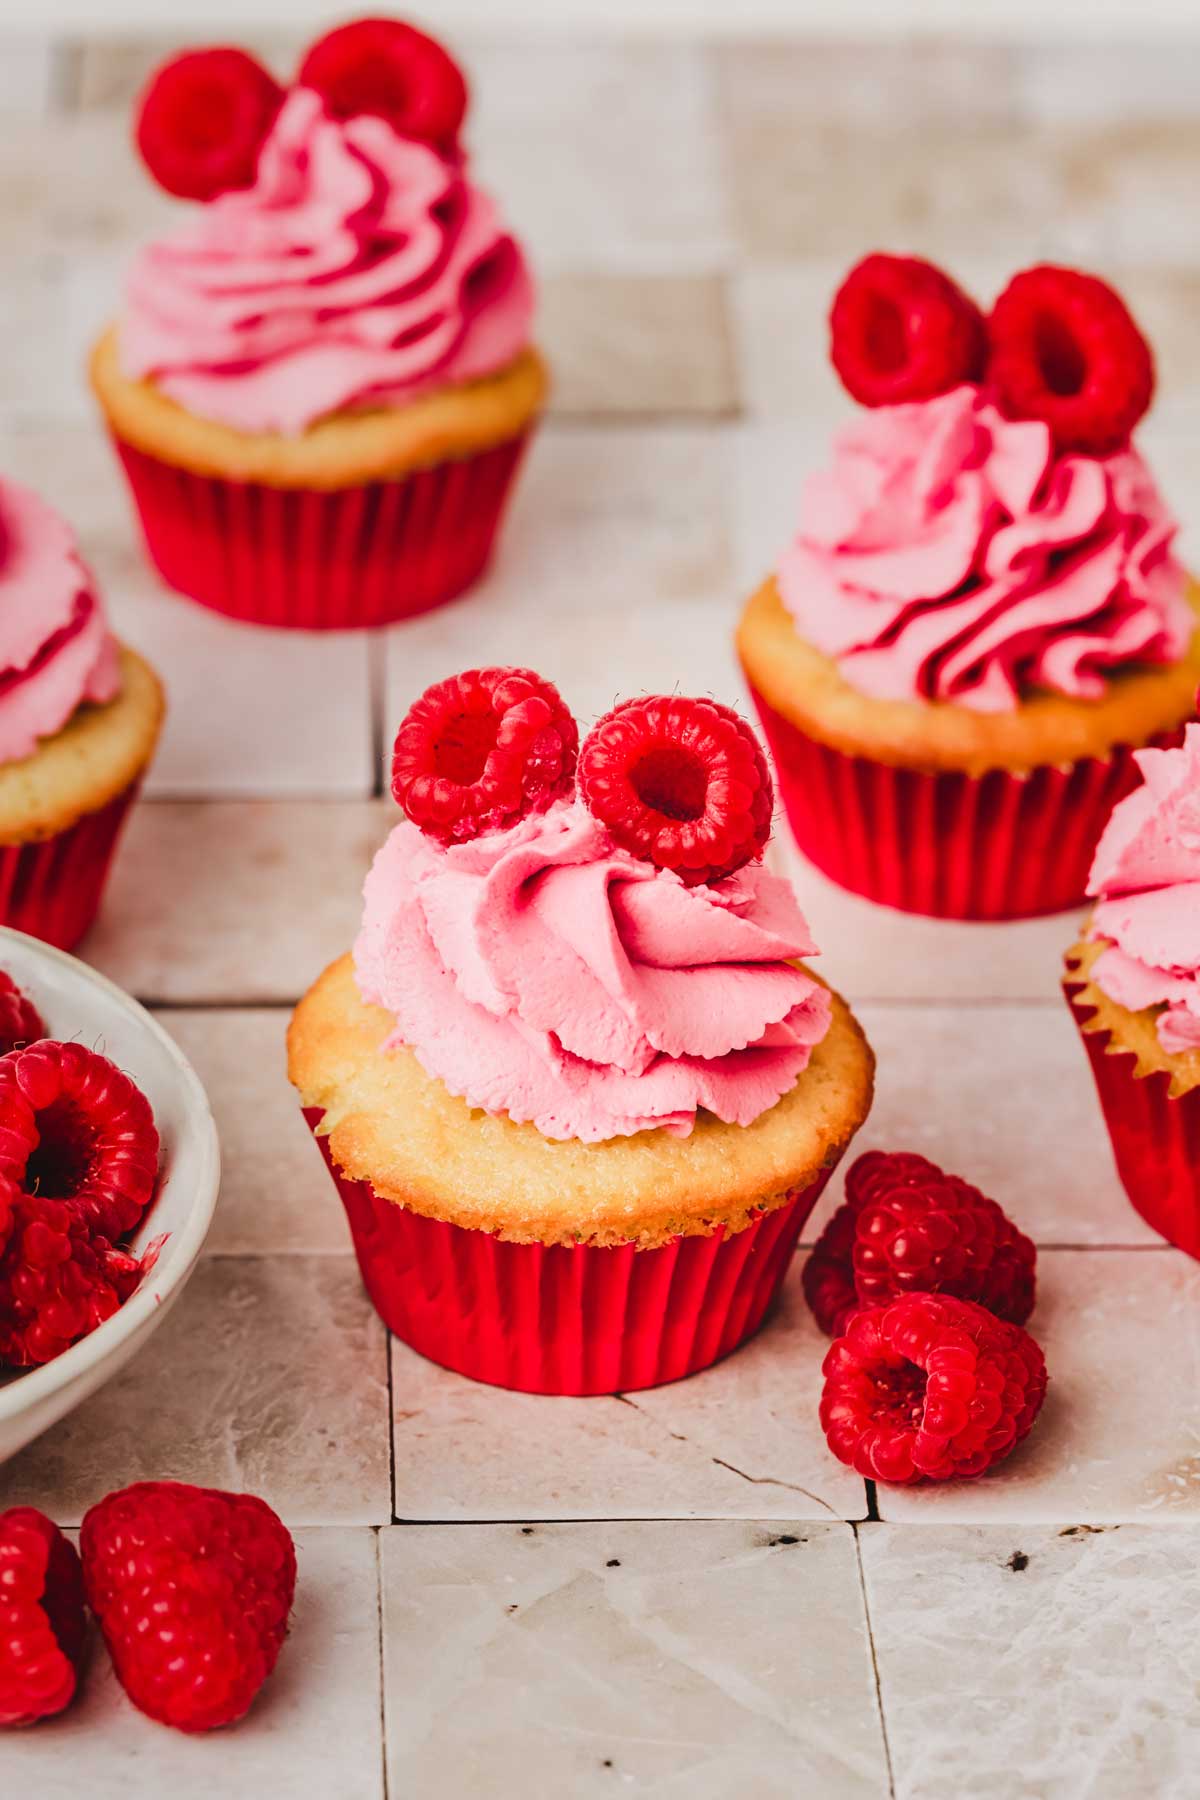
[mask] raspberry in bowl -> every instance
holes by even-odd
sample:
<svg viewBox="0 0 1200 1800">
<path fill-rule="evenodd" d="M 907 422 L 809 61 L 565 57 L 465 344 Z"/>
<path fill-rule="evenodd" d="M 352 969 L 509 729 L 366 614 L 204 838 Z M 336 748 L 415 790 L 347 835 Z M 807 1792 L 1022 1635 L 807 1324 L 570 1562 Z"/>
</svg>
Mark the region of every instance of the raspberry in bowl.
<svg viewBox="0 0 1200 1800">
<path fill-rule="evenodd" d="M 0 1057 L 0 1463 L 80 1404 L 130 1358 L 167 1314 L 196 1262 L 215 1208 L 220 1164 L 215 1128 L 200 1080 L 170 1038 L 138 1004 L 86 965 L 22 933 L 0 928 L 0 1023 L 7 1034 Z"/>
<path fill-rule="evenodd" d="M 714 1363 L 757 1330 L 784 1277 L 802 1226 L 871 1105 L 874 1058 L 848 1007 L 799 961 L 816 950 L 789 886 L 761 862 L 771 818 L 771 777 L 753 730 L 732 710 L 709 700 L 654 696 L 619 706 L 582 738 L 557 689 L 528 669 L 481 669 L 442 681 L 418 700 L 397 733 L 392 789 L 408 813 L 380 849 L 365 885 L 363 923 L 353 951 L 325 969 L 295 1010 L 288 1035 L 289 1073 L 344 1203 L 368 1293 L 391 1331 L 432 1360 L 482 1381 L 531 1392 L 597 1395 L 669 1382 Z"/>
<path fill-rule="evenodd" d="M 1082 936 L 1067 954 L 1064 987 L 1089 1058 L 1120 1178 L 1133 1205 L 1155 1232 L 1200 1259 L 1200 725 L 1191 724 L 1179 748 L 1143 751 L 1136 757 L 1143 783 L 1116 808 L 1097 851 L 1088 888 L 1094 904 Z"/>
<path fill-rule="evenodd" d="M 1173 741 L 1193 712 L 1200 662 L 1195 589 L 1174 552 L 1175 522 L 1131 435 L 1150 403 L 1154 380 L 1152 353 L 1120 296 L 1093 275 L 1044 265 L 1016 275 L 986 316 L 942 271 L 914 258 L 872 254 L 850 272 L 831 308 L 831 356 L 841 380 L 864 410 L 836 440 L 830 465 L 805 486 L 797 534 L 744 612 L 737 637 L 741 659 L 775 760 L 783 802 L 800 851 L 841 886 L 900 909 L 950 918 L 1001 919 L 1062 910 L 1082 902 L 1090 861 L 1111 808 L 1136 784 L 1135 750 Z"/>
<path fill-rule="evenodd" d="M 339 27 L 312 45 L 286 87 L 240 48 L 187 51 L 159 68 L 138 103 L 135 138 L 152 177 L 194 209 L 176 233 L 143 249 L 131 268 L 120 318 L 94 349 L 91 379 L 129 483 L 151 559 L 168 585 L 219 612 L 262 624 L 314 629 L 377 626 L 444 603 L 469 587 L 486 567 L 521 460 L 544 404 L 547 374 L 531 339 L 535 289 L 524 253 L 471 171 L 463 138 L 469 93 L 460 70 L 440 44 L 400 20 L 364 19 Z"/>
<path fill-rule="evenodd" d="M 7 479 L 0 479 L 0 817 L 0 922 L 69 950 L 94 921 L 118 838 L 156 748 L 164 711 L 163 689 L 152 667 L 112 636 L 100 595 L 65 521 L 35 493 Z"/>
</svg>

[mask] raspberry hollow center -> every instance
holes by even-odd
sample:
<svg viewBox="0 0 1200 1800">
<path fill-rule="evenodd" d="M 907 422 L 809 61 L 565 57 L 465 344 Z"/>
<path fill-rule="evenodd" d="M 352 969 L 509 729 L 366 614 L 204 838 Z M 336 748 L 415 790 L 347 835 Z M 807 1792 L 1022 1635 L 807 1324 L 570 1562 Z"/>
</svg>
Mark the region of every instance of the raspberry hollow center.
<svg viewBox="0 0 1200 1800">
<path fill-rule="evenodd" d="M 700 759 L 682 748 L 663 745 L 648 750 L 629 770 L 629 779 L 634 791 L 645 806 L 679 822 L 690 822 L 701 818 L 707 808 L 708 770 Z"/>
<path fill-rule="evenodd" d="M 909 359 L 907 336 L 904 319 L 898 306 L 888 298 L 877 293 L 871 296 L 866 338 L 873 366 L 881 373 L 894 373 L 906 366 Z"/>
<path fill-rule="evenodd" d="M 70 1199 L 78 1193 L 93 1173 L 96 1149 L 96 1132 L 70 1103 L 58 1100 L 40 1112 L 37 1121 L 41 1140 L 27 1162 L 24 1183 L 29 1192 L 53 1199 Z"/>
<path fill-rule="evenodd" d="M 1038 318 L 1035 331 L 1035 351 L 1046 389 L 1059 396 L 1068 397 L 1078 394 L 1084 386 L 1087 373 L 1087 359 L 1071 329 L 1061 316 L 1051 312 L 1042 312 Z"/>
<path fill-rule="evenodd" d="M 437 775 L 465 787 L 473 785 L 484 773 L 488 758 L 495 746 L 498 722 L 494 714 L 463 712 L 446 721 L 433 747 L 433 758 Z"/>
<path fill-rule="evenodd" d="M 879 1423 L 889 1423 L 906 1430 L 919 1430 L 924 1413 L 927 1383 L 926 1371 L 907 1361 L 896 1365 L 880 1367 L 872 1372 L 876 1397 L 872 1409 L 872 1417 Z"/>
</svg>

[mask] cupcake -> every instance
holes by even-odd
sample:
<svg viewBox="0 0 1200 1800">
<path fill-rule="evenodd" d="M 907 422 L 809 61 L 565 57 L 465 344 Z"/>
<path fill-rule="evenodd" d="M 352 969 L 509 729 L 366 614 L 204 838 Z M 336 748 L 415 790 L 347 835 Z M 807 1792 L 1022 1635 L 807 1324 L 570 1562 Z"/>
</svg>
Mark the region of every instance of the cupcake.
<svg viewBox="0 0 1200 1800">
<path fill-rule="evenodd" d="M 1065 989 L 1088 1053 L 1121 1180 L 1136 1210 L 1166 1239 L 1200 1258 L 1200 725 L 1188 725 L 1182 747 L 1137 754 L 1143 784 L 1117 807 L 1100 843 L 1088 888 L 1096 903 L 1081 939 L 1068 954 Z"/>
<path fill-rule="evenodd" d="M 440 45 L 399 21 L 366 20 L 337 29 L 311 47 L 286 93 L 255 60 L 236 48 L 187 52 L 159 69 L 139 102 L 137 142 L 150 172 L 168 192 L 199 204 L 177 233 L 142 250 L 128 277 L 121 317 L 93 350 L 91 378 L 134 496 L 150 557 L 169 586 L 223 613 L 264 624 L 318 629 L 380 625 L 446 602 L 477 580 L 489 558 L 507 497 L 546 395 L 545 369 L 530 340 L 534 288 L 523 254 L 488 197 L 473 184 L 459 137 L 468 99 L 462 74 Z"/>
<path fill-rule="evenodd" d="M 919 260 L 872 254 L 849 274 L 831 309 L 832 362 L 864 410 L 836 440 L 831 463 L 804 488 L 797 535 L 745 610 L 737 637 L 742 663 L 774 755 L 784 804 L 799 849 L 839 884 L 894 907 L 948 918 L 1002 919 L 1060 910 L 1082 902 L 1090 861 L 1110 810 L 1136 784 L 1135 749 L 1177 741 L 1200 679 L 1197 592 L 1174 553 L 1175 523 L 1130 434 L 1150 402 L 1154 378 L 1151 352 L 1121 299 L 1096 277 L 1044 265 L 1015 276 L 986 318 L 942 272 Z"/>
<path fill-rule="evenodd" d="M 391 1331 L 430 1359 L 482 1381 L 532 1392 L 594 1394 L 659 1385 L 708 1366 L 757 1329 L 780 1285 L 805 1220 L 871 1104 L 874 1058 L 848 1007 L 798 961 L 816 950 L 789 886 L 762 864 L 773 799 L 765 757 L 750 728 L 728 707 L 678 696 L 630 701 L 596 724 L 576 758 L 577 728 L 555 688 L 528 670 L 481 669 L 432 687 L 410 711 L 396 738 L 392 791 L 407 813 L 380 849 L 366 883 L 361 929 L 353 949 L 321 974 L 295 1011 L 288 1035 L 289 1072 L 341 1196 L 369 1295 Z"/>
<path fill-rule="evenodd" d="M 141 658 L 112 638 L 101 602 L 67 525 L 34 493 L 5 479 L 0 482 L 0 922 L 67 949 L 73 947 L 92 923 L 120 830 L 155 748 L 164 712 L 163 693 L 156 674 Z"/>
</svg>

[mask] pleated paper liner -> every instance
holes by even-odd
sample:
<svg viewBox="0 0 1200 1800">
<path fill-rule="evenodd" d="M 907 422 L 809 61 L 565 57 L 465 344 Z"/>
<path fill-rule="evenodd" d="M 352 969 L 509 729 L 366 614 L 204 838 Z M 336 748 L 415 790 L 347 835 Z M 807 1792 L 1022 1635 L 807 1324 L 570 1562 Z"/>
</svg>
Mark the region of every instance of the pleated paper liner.
<svg viewBox="0 0 1200 1800">
<path fill-rule="evenodd" d="M 1131 1051 L 1112 1050 L 1112 1034 L 1106 1029 L 1088 1029 L 1097 1009 L 1082 998 L 1086 987 L 1068 973 L 1063 986 L 1086 1049 L 1112 1145 L 1117 1171 L 1132 1205 L 1152 1229 L 1193 1257 L 1200 1259 L 1200 1088 L 1174 1097 L 1170 1095 L 1171 1076 L 1164 1070 L 1138 1077 L 1135 1072 L 1138 1057 Z"/>
<path fill-rule="evenodd" d="M 120 832 L 140 786 L 140 778 L 102 808 L 85 815 L 71 827 L 43 841 L 0 845 L 0 924 L 18 929 L 62 949 L 72 949 L 87 931 L 96 916 Z"/>
<path fill-rule="evenodd" d="M 833 1170 L 733 1235 L 683 1236 L 659 1248 L 568 1246 L 509 1243 L 483 1232 L 420 1216 L 378 1195 L 368 1182 L 347 1180 L 333 1163 L 326 1138 L 317 1139 L 344 1204 L 367 1293 L 390 1331 L 428 1359 L 481 1382 L 525 1392 L 564 1395 L 600 1395 L 661 1385 L 704 1369 L 737 1348 L 758 1329 L 781 1286 L 799 1236 Z M 304 1115 L 315 1135 L 322 1114 L 307 1108 Z"/>
<path fill-rule="evenodd" d="M 777 713 L 751 688 L 778 774 L 780 793 L 797 846 L 814 865 L 842 887 L 897 910 L 961 920 L 1004 920 L 1062 911 L 1083 904 L 1094 851 L 1114 806 L 1141 782 L 1130 746 L 1117 746 L 1107 758 L 1087 758 L 1065 766 L 1047 765 L 1024 775 L 996 769 L 981 776 L 902 769 L 834 749 L 811 738 Z M 1182 742 L 1181 731 L 1156 736 L 1154 746 Z"/>
<path fill-rule="evenodd" d="M 492 449 L 400 477 L 331 491 L 286 488 L 200 476 L 114 440 L 134 498 L 150 558 L 168 586 L 218 612 L 255 624 L 313 630 L 377 627 L 431 609 L 459 595 L 481 575 L 491 556 L 501 517 L 531 432 L 527 431 Z"/>
</svg>

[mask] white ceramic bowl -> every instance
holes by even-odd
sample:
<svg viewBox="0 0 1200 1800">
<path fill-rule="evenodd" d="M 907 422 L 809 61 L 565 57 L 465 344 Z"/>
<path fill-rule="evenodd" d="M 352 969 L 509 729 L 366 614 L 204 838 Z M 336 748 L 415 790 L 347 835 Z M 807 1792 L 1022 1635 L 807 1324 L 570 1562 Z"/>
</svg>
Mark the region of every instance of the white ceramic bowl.
<svg viewBox="0 0 1200 1800">
<path fill-rule="evenodd" d="M 150 1100 L 162 1144 L 158 1195 L 131 1242 L 136 1252 L 166 1233 L 158 1259 L 124 1307 L 50 1364 L 0 1376 L 0 1464 L 85 1400 L 131 1358 L 165 1316 L 195 1264 L 211 1223 L 219 1185 L 218 1135 L 200 1079 L 169 1036 L 136 1001 L 82 962 L 25 934 L 0 927 L 0 964 L 36 1003 L 52 1037 L 78 1041 L 110 1057 L 136 1081 Z"/>
</svg>

